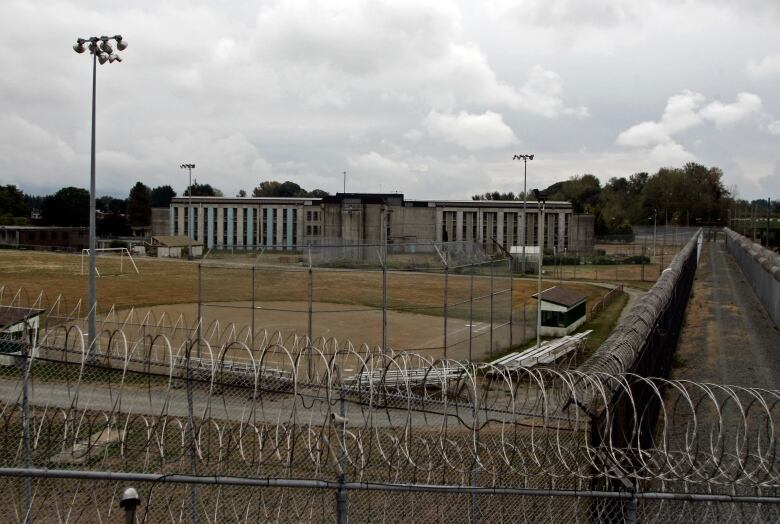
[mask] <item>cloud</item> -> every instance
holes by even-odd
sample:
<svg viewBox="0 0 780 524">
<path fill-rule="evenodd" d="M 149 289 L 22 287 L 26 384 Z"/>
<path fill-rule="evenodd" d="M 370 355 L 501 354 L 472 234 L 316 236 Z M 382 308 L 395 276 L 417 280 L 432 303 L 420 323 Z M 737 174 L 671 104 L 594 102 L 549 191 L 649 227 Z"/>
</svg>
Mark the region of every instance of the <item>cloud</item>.
<svg viewBox="0 0 780 524">
<path fill-rule="evenodd" d="M 372 3 L 314 2 L 288 1 L 263 8 L 257 18 L 258 35 L 254 44 L 264 61 L 271 64 L 282 85 L 308 104 L 317 107 L 352 107 L 365 96 L 388 103 L 417 103 L 449 111 L 462 105 L 491 106 L 499 105 L 549 118 L 565 115 L 588 116 L 588 110 L 585 106 L 568 107 L 563 100 L 563 85 L 560 75 L 539 65 L 532 66 L 523 85 L 515 86 L 499 78 L 482 47 L 465 36 L 460 11 L 455 4 L 422 0 L 380 0 Z"/>
<path fill-rule="evenodd" d="M 718 101 L 712 102 L 703 108 L 700 113 L 702 117 L 712 122 L 719 127 L 731 125 L 735 124 L 756 115 L 760 114 L 762 109 L 762 101 L 757 95 L 749 93 L 738 93 L 735 103 L 728 104 L 724 104 Z"/>
<path fill-rule="evenodd" d="M 703 121 L 697 110 L 705 100 L 704 95 L 686 90 L 681 93 L 669 97 L 663 115 L 659 121 L 648 121 L 637 124 L 619 134 L 616 141 L 619 145 L 635 147 L 649 146 L 671 142 L 673 134 L 679 133 L 698 125 Z"/>
<path fill-rule="evenodd" d="M 647 121 L 639 123 L 620 133 L 615 141 L 619 145 L 633 147 L 644 147 L 665 144 L 673 144 L 673 136 L 700 125 L 706 121 L 713 123 L 716 128 L 722 128 L 752 119 L 772 121 L 766 127 L 770 134 L 780 130 L 780 125 L 767 114 L 763 112 L 761 98 L 755 94 L 743 92 L 737 94 L 735 102 L 725 104 L 719 101 L 713 101 L 701 108 L 706 99 L 702 94 L 686 90 L 669 98 L 662 117 L 657 121 Z"/>
<path fill-rule="evenodd" d="M 505 124 L 501 115 L 488 110 L 481 115 L 468 113 L 464 110 L 456 114 L 438 112 L 433 109 L 423 121 L 424 126 L 431 135 L 470 150 L 475 150 L 491 148 L 501 148 L 517 142 L 517 138 L 511 128 Z"/>
<path fill-rule="evenodd" d="M 755 79 L 762 79 L 780 75 L 780 54 L 778 54 L 765 56 L 759 60 L 750 60 L 747 65 L 747 69 L 748 75 Z"/>
</svg>

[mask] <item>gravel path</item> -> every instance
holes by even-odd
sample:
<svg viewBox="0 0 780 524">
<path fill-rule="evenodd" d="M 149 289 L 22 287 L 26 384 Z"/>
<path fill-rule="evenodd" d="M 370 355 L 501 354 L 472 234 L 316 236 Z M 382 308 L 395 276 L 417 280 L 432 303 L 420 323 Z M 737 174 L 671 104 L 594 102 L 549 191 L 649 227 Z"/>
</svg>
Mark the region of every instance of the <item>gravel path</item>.
<svg viewBox="0 0 780 524">
<path fill-rule="evenodd" d="M 683 364 L 673 370 L 673 378 L 746 386 L 780 389 L 780 332 L 770 319 L 733 258 L 720 242 L 704 242 L 702 254 L 677 351 L 677 361 Z"/>
</svg>

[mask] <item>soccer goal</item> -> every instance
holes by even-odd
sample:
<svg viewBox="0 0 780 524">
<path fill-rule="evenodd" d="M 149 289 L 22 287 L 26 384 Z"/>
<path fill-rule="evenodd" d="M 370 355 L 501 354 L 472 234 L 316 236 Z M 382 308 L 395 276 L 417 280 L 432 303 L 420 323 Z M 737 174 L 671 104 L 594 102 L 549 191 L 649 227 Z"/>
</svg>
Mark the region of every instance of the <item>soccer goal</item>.
<svg viewBox="0 0 780 524">
<path fill-rule="evenodd" d="M 97 276 L 102 276 L 98 266 L 103 265 L 105 274 L 123 274 L 125 265 L 125 256 L 129 261 L 129 265 L 131 265 L 136 274 L 141 274 L 129 250 L 124 247 L 118 247 L 116 248 L 96 248 L 95 252 L 96 258 L 103 259 L 104 262 L 96 263 L 96 272 Z M 81 259 L 81 274 L 83 275 L 88 267 L 89 249 L 83 249 Z M 117 257 L 119 261 L 118 268 L 118 273 L 116 273 L 116 263 Z M 112 263 L 105 263 L 106 259 L 110 259 Z"/>
</svg>

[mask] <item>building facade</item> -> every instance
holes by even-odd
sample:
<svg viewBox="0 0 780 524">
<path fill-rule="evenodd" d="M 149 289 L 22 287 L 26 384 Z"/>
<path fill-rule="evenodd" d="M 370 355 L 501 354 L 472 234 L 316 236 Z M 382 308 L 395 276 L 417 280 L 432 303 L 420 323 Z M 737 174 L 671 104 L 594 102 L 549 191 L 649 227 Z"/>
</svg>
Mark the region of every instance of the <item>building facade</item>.
<svg viewBox="0 0 780 524">
<path fill-rule="evenodd" d="M 474 241 L 492 250 L 497 243 L 509 251 L 513 246 L 539 246 L 539 210 L 537 201 L 527 201 L 525 214 L 522 201 L 426 200 L 406 200 L 402 194 L 380 194 L 340 193 L 323 198 L 221 197 L 191 197 L 175 197 L 169 209 L 168 235 L 188 235 L 211 249 L 241 248 L 250 249 L 261 247 L 284 250 L 306 245 L 370 244 L 395 243 Z M 591 215 L 575 214 L 569 202 L 546 202 L 545 207 L 542 238 L 544 249 L 562 252 L 573 250 L 584 251 L 593 248 L 593 219 Z"/>
<path fill-rule="evenodd" d="M 88 248 L 89 244 L 88 229 L 83 227 L 28 226 L 12 226 L 0 226 L 0 245 L 21 247 L 26 246 L 43 246 L 53 248 L 67 248 L 77 250 Z"/>
</svg>

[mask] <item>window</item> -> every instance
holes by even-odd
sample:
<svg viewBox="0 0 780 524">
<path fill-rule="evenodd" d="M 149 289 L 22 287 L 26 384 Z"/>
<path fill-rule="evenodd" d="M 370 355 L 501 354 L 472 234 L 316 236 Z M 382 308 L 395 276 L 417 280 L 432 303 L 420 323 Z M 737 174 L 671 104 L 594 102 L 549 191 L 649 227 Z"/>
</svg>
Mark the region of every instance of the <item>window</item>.
<svg viewBox="0 0 780 524">
<path fill-rule="evenodd" d="M 306 219 L 307 221 L 311 221 L 312 219 L 312 213 L 310 210 L 306 212 Z"/>
<path fill-rule="evenodd" d="M 243 211 L 243 215 L 242 222 L 243 226 L 242 235 L 242 241 L 243 245 L 247 245 L 248 244 L 247 239 L 248 231 L 247 227 L 248 223 L 248 209 L 244 207 Z"/>
<path fill-rule="evenodd" d="M 312 213 L 314 222 L 319 220 L 319 212 L 317 211 L 313 211 Z"/>
<path fill-rule="evenodd" d="M 306 234 L 307 236 L 311 236 L 312 234 L 312 227 L 311 225 L 307 225 L 306 228 Z"/>
<path fill-rule="evenodd" d="M 227 208 L 222 208 L 223 226 L 223 235 L 222 242 L 223 246 L 228 246 L 228 217 Z"/>
</svg>

